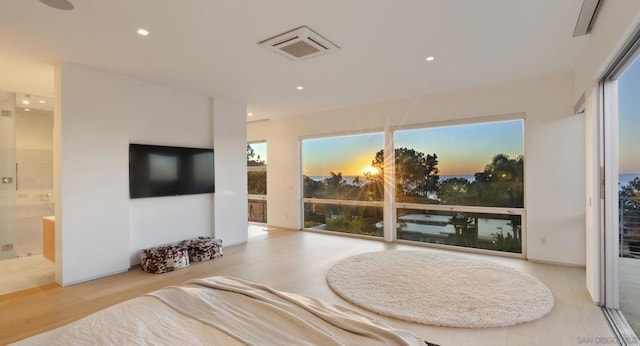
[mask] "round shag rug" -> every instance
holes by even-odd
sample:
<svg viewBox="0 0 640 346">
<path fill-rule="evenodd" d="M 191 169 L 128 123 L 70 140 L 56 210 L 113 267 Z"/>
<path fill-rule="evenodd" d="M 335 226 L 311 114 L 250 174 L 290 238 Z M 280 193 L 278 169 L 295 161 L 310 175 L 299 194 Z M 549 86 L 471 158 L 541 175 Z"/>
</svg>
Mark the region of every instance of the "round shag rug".
<svg viewBox="0 0 640 346">
<path fill-rule="evenodd" d="M 550 312 L 554 304 L 554 299 L 550 290 L 536 278 L 505 266 L 484 260 L 474 259 L 458 255 L 433 253 L 417 251 L 388 250 L 357 255 L 334 264 L 327 273 L 327 283 L 338 295 L 350 302 L 371 311 L 384 315 L 412 322 L 441 326 L 456 327 L 493 327 L 508 326 L 537 319 Z"/>
</svg>

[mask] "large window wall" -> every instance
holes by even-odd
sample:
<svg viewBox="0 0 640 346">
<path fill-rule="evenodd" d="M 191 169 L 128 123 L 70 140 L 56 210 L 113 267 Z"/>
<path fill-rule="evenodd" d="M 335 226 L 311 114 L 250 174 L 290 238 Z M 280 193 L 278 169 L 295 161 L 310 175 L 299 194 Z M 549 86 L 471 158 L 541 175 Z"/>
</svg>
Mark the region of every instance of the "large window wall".
<svg viewBox="0 0 640 346">
<path fill-rule="evenodd" d="M 302 139 L 302 152 L 304 228 L 384 237 L 384 216 L 393 218 L 387 239 L 446 245 L 522 254 L 524 235 L 524 119 L 517 115 L 473 123 L 413 128 L 400 128 L 387 132 L 387 138 L 381 133 Z M 384 147 L 394 149 L 386 154 Z M 385 185 L 388 199 L 385 203 Z M 385 207 L 393 211 L 385 213 Z"/>
</svg>

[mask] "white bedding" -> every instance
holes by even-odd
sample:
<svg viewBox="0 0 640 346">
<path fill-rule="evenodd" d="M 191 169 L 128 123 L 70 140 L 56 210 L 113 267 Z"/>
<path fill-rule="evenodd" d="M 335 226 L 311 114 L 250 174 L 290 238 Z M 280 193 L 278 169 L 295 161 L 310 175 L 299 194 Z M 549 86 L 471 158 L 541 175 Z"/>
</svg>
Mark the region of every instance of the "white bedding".
<svg viewBox="0 0 640 346">
<path fill-rule="evenodd" d="M 314 298 L 277 291 L 265 286 L 230 277 L 212 277 L 207 279 L 193 280 L 182 286 L 173 286 L 118 304 L 60 328 L 20 341 L 16 345 L 92 345 L 101 344 L 116 345 L 188 343 L 194 345 L 214 344 L 221 345 L 255 344 L 270 345 L 295 345 L 299 344 L 334 345 L 342 344 L 353 345 L 374 345 L 378 344 L 397 345 L 424 345 L 423 341 L 407 331 L 393 329 L 351 309 L 323 302 Z"/>
</svg>

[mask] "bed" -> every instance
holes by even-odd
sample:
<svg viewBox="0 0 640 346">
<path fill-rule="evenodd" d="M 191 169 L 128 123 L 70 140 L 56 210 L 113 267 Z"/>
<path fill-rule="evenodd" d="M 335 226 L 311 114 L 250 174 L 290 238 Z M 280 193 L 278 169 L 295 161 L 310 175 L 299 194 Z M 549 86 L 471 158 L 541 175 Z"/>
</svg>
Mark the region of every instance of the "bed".
<svg viewBox="0 0 640 346">
<path fill-rule="evenodd" d="M 336 345 L 340 344 L 355 345 L 425 345 L 424 341 L 408 331 L 392 328 L 354 310 L 325 302 L 315 298 L 278 291 L 266 286 L 231 277 L 217 276 L 193 280 L 179 286 L 170 286 L 116 305 L 54 330 L 20 341 L 15 345 L 91 345 L 100 344 L 119 345 L 150 344 L 174 344 L 178 341 L 194 345 L 212 344 L 221 345 L 259 344 L 266 345 Z"/>
</svg>

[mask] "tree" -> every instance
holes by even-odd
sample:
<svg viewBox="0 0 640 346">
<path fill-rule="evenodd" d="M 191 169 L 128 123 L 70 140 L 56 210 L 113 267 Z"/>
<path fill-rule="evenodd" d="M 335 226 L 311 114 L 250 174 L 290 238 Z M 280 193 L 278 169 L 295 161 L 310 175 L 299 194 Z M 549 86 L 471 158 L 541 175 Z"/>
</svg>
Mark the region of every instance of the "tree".
<svg viewBox="0 0 640 346">
<path fill-rule="evenodd" d="M 402 148 L 396 148 L 394 152 L 395 156 L 395 172 L 396 194 L 397 200 L 408 202 L 424 202 L 430 200 L 429 195 L 438 192 L 439 169 L 437 168 L 438 162 L 436 154 L 425 154 L 414 149 Z M 384 163 L 384 150 L 380 150 L 376 155 L 371 165 L 382 172 Z M 383 177 L 379 174 L 373 177 L 381 185 Z"/>
<path fill-rule="evenodd" d="M 366 231 L 367 227 L 363 219 L 359 218 L 352 218 L 347 215 L 343 214 L 339 214 L 334 218 L 330 218 L 326 220 L 326 229 L 329 230 L 339 232 L 357 234 L 369 234 L 371 233 Z"/>
<path fill-rule="evenodd" d="M 264 167 L 260 170 L 249 170 L 247 177 L 248 189 L 248 194 L 263 195 L 267 195 L 267 173 Z M 260 156 L 255 154 L 255 152 L 251 145 L 247 144 L 246 151 L 247 149 L 247 166 L 263 166 L 267 165 L 265 161 L 260 159 Z"/>
<path fill-rule="evenodd" d="M 326 183 L 327 187 L 334 189 L 338 189 L 339 187 L 345 185 L 346 183 L 346 179 L 345 181 L 342 175 L 342 172 L 334 173 L 335 172 L 330 172 L 330 177 L 323 179 Z"/>
<path fill-rule="evenodd" d="M 485 166 L 483 172 L 475 173 L 475 181 L 469 186 L 469 190 L 468 204 L 473 205 L 508 207 L 513 207 L 520 208 L 524 206 L 523 171 L 523 155 L 512 158 L 504 154 L 499 154 L 494 156 L 491 163 Z"/>
<path fill-rule="evenodd" d="M 633 198 L 640 198 L 640 177 L 635 177 L 633 180 L 629 181 L 629 183 L 621 188 L 619 194 L 620 197 Z"/>
<path fill-rule="evenodd" d="M 246 149 L 247 153 L 247 166 L 263 166 L 266 164 L 264 160 L 261 160 L 260 155 L 256 155 L 254 149 L 250 146 L 252 145 L 248 144 Z"/>
<path fill-rule="evenodd" d="M 336 172 L 330 172 L 330 176 L 322 180 L 322 189 L 317 191 L 316 195 L 311 197 L 322 198 L 341 199 L 341 196 L 346 196 L 349 190 L 348 185 L 342 175 L 342 172 L 334 173 Z"/>
<path fill-rule="evenodd" d="M 442 203 L 452 205 L 464 205 L 467 201 L 467 194 L 470 184 L 471 184 L 468 179 L 455 177 L 453 178 L 447 179 L 440 183 L 438 195 L 438 198 Z"/>
<path fill-rule="evenodd" d="M 522 220 L 521 216 L 515 215 L 509 215 L 508 217 L 510 221 L 506 224 L 510 226 L 511 226 L 514 239 L 518 244 L 521 244 Z"/>
<path fill-rule="evenodd" d="M 640 177 L 636 177 L 627 184 L 619 190 L 619 201 L 620 212 L 624 214 L 624 219 L 636 218 L 640 219 Z M 623 219 L 623 224 L 625 221 Z"/>
<path fill-rule="evenodd" d="M 620 226 L 622 230 L 622 235 L 624 243 L 625 243 L 622 249 L 621 249 L 623 256 L 633 255 L 638 252 L 640 252 L 640 227 L 638 221 L 640 218 L 640 177 L 636 177 L 619 190 L 619 198 Z"/>
<path fill-rule="evenodd" d="M 520 240 L 515 239 L 512 235 L 508 233 L 505 237 L 501 228 L 496 234 L 494 238 L 493 243 L 491 247 L 492 250 L 504 251 L 517 253 L 521 253 L 521 244 Z"/>
<path fill-rule="evenodd" d="M 324 186 L 323 182 L 314 180 L 309 177 L 305 175 L 304 177 L 303 175 L 303 197 L 306 198 L 312 198 L 316 197 L 323 188 Z"/>
<path fill-rule="evenodd" d="M 257 195 L 267 195 L 266 176 L 266 171 L 255 171 L 253 172 L 248 172 L 248 194 Z"/>
<path fill-rule="evenodd" d="M 463 246 L 468 247 L 477 247 L 478 237 L 477 218 L 467 216 L 462 213 L 458 213 L 449 219 L 449 223 L 453 225 L 455 230 L 455 245 Z"/>
</svg>

